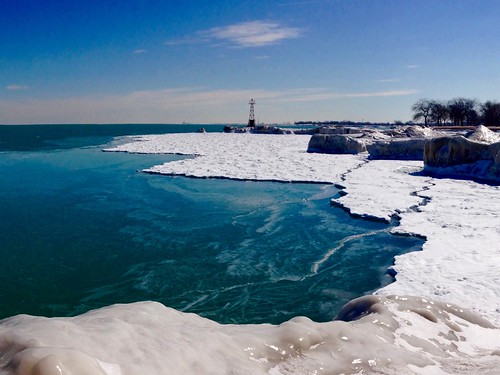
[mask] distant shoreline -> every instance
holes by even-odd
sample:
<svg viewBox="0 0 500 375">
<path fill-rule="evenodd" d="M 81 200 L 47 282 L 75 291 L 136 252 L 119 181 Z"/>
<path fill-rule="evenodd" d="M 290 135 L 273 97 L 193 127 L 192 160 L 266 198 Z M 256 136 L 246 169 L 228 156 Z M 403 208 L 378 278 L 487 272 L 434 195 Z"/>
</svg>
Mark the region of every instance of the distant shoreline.
<svg viewBox="0 0 500 375">
<path fill-rule="evenodd" d="M 449 125 L 451 126 L 431 126 L 432 129 L 441 130 L 473 130 L 477 128 L 477 126 L 453 126 Z M 493 127 L 489 127 L 487 128 L 493 131 L 500 131 L 500 126 L 495 126 Z"/>
</svg>

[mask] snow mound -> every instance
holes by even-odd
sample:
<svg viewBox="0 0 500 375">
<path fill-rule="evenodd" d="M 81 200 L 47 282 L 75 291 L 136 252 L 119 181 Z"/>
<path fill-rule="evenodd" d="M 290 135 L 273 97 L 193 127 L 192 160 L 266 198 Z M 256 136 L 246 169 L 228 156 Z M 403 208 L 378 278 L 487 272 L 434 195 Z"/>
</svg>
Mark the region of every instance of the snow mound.
<svg viewBox="0 0 500 375">
<path fill-rule="evenodd" d="M 468 374 L 472 370 L 486 373 L 500 367 L 500 331 L 482 318 L 457 306 L 416 297 L 380 296 L 365 296 L 349 302 L 340 312 L 337 320 L 318 324 L 305 317 L 298 317 L 278 325 L 222 325 L 194 314 L 181 313 L 155 302 L 145 302 L 107 307 L 70 318 L 46 318 L 21 315 L 0 321 L 0 373 L 7 375 L 101 375 L 226 374 L 281 375 L 326 373 L 443 374 Z"/>
</svg>

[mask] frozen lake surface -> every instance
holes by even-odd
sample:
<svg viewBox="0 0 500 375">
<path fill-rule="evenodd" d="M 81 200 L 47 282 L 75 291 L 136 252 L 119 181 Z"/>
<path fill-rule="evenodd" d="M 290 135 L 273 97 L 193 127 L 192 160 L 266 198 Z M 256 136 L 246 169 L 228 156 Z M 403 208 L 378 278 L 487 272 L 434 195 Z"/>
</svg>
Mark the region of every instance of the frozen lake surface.
<svg viewBox="0 0 500 375">
<path fill-rule="evenodd" d="M 59 219 L 60 234 L 40 229 L 41 241 L 35 236 L 23 239 L 46 251 L 52 243 L 46 231 L 54 238 L 70 234 L 84 243 L 76 247 L 54 243 L 53 262 L 43 253 L 23 269 L 21 258 L 8 253 L 7 259 L 23 271 L 28 280 L 49 278 L 61 272 L 61 281 L 71 275 L 82 287 L 65 301 L 68 315 L 104 305 L 110 296 L 124 302 L 178 294 L 168 306 L 198 313 L 223 322 L 278 322 L 299 314 L 326 321 L 320 324 L 305 318 L 294 318 L 278 326 L 266 324 L 225 325 L 149 302 L 108 307 L 73 318 L 48 319 L 19 316 L 0 323 L 0 347 L 4 357 L 0 370 L 8 374 L 84 373 L 89 374 L 163 374 L 167 365 L 171 373 L 308 374 L 369 373 L 410 374 L 493 374 L 500 367 L 499 322 L 499 188 L 472 182 L 428 178 L 419 174 L 421 162 L 369 161 L 362 156 L 317 155 L 305 153 L 309 136 L 215 134 L 175 134 L 134 137 L 132 143 L 119 144 L 112 150 L 159 155 L 97 154 L 93 148 L 79 148 L 70 163 L 55 152 L 33 155 L 8 154 L 1 168 L 34 163 L 40 175 L 7 173 L 9 192 L 27 201 L 22 222 L 6 224 L 8 228 L 18 226 L 20 235 L 30 213 L 30 203 L 41 203 L 33 196 L 44 190 L 46 224 Z M 380 222 L 357 220 L 327 203 L 336 192 L 331 186 L 275 183 L 255 181 L 289 181 L 340 184 L 348 194 L 335 200 L 352 214 L 389 221 L 396 214 L 402 222 L 395 228 Z M 93 259 L 84 253 L 95 239 L 88 234 L 108 230 L 109 239 Z M 338 310 L 334 301 L 347 300 L 371 291 L 377 294 L 353 301 L 341 314 L 343 321 L 329 321 Z M 391 262 L 379 256 L 395 256 L 396 283 L 389 284 L 384 270 Z M 48 301 L 66 288 L 56 289 L 54 281 L 39 299 Z M 416 238 L 388 235 L 388 231 L 425 236 L 424 251 L 416 251 L 422 242 Z M 109 273 L 109 283 L 104 285 L 91 275 L 96 268 Z M 72 207 L 62 203 L 54 210 L 63 192 L 79 202 Z M 100 206 L 100 219 L 77 219 L 95 208 Z M 12 235 L 9 240 L 23 256 L 23 242 Z M 174 176 L 211 177 L 249 181 L 180 178 Z M 220 287 L 224 277 L 236 281 L 233 288 Z M 193 294 L 183 294 L 184 286 L 199 283 Z M 155 174 L 126 173 L 131 167 Z M 13 204 L 5 204 L 13 218 L 17 213 Z M 98 189 L 84 190 L 89 178 Z M 417 297 L 383 297 L 390 294 L 413 295 Z M 162 153 L 192 155 L 197 157 L 166 156 Z M 350 290 L 353 281 L 365 288 Z M 66 184 L 68 172 L 76 178 Z M 178 258 L 165 257 L 166 249 Z M 327 285 L 337 280 L 342 287 Z M 474 310 L 478 315 L 467 313 L 463 308 Z M 69 263 L 79 266 L 65 270 Z M 205 243 L 198 251 L 195 243 Z"/>
</svg>

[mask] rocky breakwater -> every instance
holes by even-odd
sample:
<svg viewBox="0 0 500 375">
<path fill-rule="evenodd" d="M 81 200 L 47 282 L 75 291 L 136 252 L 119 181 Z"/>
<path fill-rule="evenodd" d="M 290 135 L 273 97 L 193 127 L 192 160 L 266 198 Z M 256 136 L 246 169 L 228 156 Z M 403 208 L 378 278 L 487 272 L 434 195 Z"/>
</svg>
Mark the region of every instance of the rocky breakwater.
<svg viewBox="0 0 500 375">
<path fill-rule="evenodd" d="M 355 154 L 367 151 L 367 143 L 371 142 L 375 137 L 379 136 L 386 137 L 382 134 L 374 130 L 359 128 L 353 128 L 343 127 L 323 127 L 319 129 L 318 134 L 314 134 L 309 142 L 307 151 L 313 153 L 346 154 Z"/>
<path fill-rule="evenodd" d="M 455 177 L 474 178 L 490 182 L 500 183 L 500 134 L 494 132 L 483 126 L 479 126 L 472 132 L 465 134 L 465 136 L 448 136 L 435 138 L 426 142 L 424 150 L 424 171 L 432 175 L 439 175 Z"/>
<path fill-rule="evenodd" d="M 308 146 L 308 152 L 312 152 L 336 154 L 355 154 L 363 152 L 368 152 L 371 159 L 423 160 L 424 145 L 430 138 L 441 134 L 435 132 L 431 129 L 419 126 L 405 126 L 382 130 L 377 130 L 365 128 L 345 128 L 341 127 L 329 128 L 321 128 L 318 134 L 312 136 Z"/>
<path fill-rule="evenodd" d="M 382 140 L 374 142 L 367 147 L 370 159 L 399 160 L 423 160 L 424 148 L 427 141 L 437 136 L 443 135 L 429 128 L 420 126 L 409 126 L 407 127 L 398 127 L 385 132 L 390 138 L 386 140 Z"/>
<path fill-rule="evenodd" d="M 243 127 L 229 126 L 225 126 L 223 130 L 226 133 L 241 133 L 264 134 L 291 134 L 294 132 L 273 126 L 259 125 L 254 127 Z"/>
</svg>

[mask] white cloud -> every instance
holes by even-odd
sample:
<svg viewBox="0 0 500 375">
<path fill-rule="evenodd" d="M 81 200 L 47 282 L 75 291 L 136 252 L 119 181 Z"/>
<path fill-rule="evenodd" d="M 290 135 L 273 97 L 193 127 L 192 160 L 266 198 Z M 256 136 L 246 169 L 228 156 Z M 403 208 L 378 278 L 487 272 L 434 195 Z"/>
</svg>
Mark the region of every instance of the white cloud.
<svg viewBox="0 0 500 375">
<path fill-rule="evenodd" d="M 135 54 L 143 54 L 148 52 L 147 50 L 143 49 L 137 49 L 132 52 Z"/>
<path fill-rule="evenodd" d="M 27 90 L 31 88 L 29 86 L 21 85 L 11 84 L 13 85 L 10 85 L 6 86 L 6 89 L 12 91 Z"/>
<path fill-rule="evenodd" d="M 257 20 L 255 21 L 246 22 L 220 27 L 216 27 L 198 32 L 194 35 L 181 37 L 180 38 L 167 40 L 165 44 L 171 46 L 183 45 L 210 42 L 214 46 L 227 46 L 227 45 L 239 47 L 260 47 L 275 44 L 282 40 L 300 37 L 301 29 L 284 26 L 276 22 Z"/>
<path fill-rule="evenodd" d="M 388 83 L 395 82 L 399 82 L 399 79 L 381 79 L 377 80 L 377 82 L 382 83 Z"/>
<path fill-rule="evenodd" d="M 283 26 L 278 23 L 258 20 L 257 21 L 245 22 L 222 27 L 213 28 L 199 33 L 199 35 L 207 40 L 216 41 L 223 41 L 239 47 L 257 47 L 275 44 L 280 41 L 286 39 L 296 38 L 300 36 L 301 29 Z"/>
<path fill-rule="evenodd" d="M 419 65 L 407 65 L 406 68 L 413 69 L 419 68 Z"/>
</svg>

